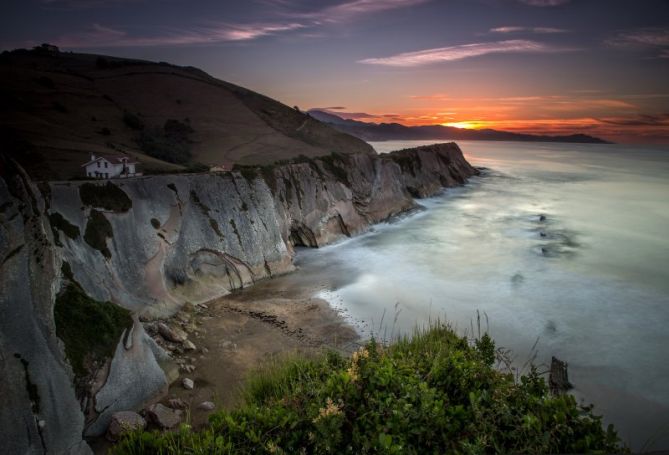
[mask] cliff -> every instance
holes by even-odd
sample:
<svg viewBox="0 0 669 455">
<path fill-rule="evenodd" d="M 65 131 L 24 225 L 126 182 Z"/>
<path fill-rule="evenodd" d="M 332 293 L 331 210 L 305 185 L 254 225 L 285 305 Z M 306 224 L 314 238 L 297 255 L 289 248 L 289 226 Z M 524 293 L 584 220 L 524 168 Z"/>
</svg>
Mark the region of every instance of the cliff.
<svg viewBox="0 0 669 455">
<path fill-rule="evenodd" d="M 365 231 L 371 225 L 416 206 L 413 197 L 427 197 L 446 187 L 462 184 L 477 171 L 467 163 L 457 145 L 452 143 L 405 150 L 385 155 L 359 154 L 333 154 L 317 158 L 300 157 L 284 163 L 261 167 L 241 167 L 230 173 L 165 175 L 107 182 L 51 182 L 36 189 L 23 172 L 6 164 L 2 173 L 0 222 L 3 232 L 0 254 L 2 258 L 1 293 L 3 371 L 9 371 L 14 381 L 4 393 L 15 397 L 2 411 L 3 440 L 17 448 L 38 452 L 79 443 L 84 425 L 81 408 L 87 409 L 86 435 L 99 435 L 105 430 L 112 412 L 135 408 L 163 389 L 168 381 L 162 368 L 167 355 L 146 336 L 138 318 L 162 317 L 174 313 L 184 302 L 200 303 L 268 277 L 293 270 L 293 248 L 298 245 L 318 247 Z M 55 295 L 65 282 L 75 283 L 85 294 L 99 302 L 109 301 L 134 313 L 134 324 L 118 342 L 111 362 L 95 387 L 89 385 L 89 398 L 77 404 L 72 385 L 72 373 L 54 333 L 53 308 Z M 26 391 L 34 390 L 44 404 L 35 409 Z M 50 403 L 58 407 L 60 414 L 51 412 Z M 60 439 L 48 432 L 58 430 Z"/>
</svg>

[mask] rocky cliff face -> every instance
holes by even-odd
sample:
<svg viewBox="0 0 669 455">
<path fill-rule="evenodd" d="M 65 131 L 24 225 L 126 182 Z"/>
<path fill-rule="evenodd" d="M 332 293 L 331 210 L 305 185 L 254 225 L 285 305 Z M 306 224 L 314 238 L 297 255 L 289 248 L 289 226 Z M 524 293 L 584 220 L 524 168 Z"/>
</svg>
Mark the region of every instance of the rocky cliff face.
<svg viewBox="0 0 669 455">
<path fill-rule="evenodd" d="M 77 443 L 84 421 L 68 378 L 69 371 L 54 333 L 52 305 L 61 281 L 61 260 L 73 281 L 95 300 L 113 302 L 144 317 L 164 316 L 175 312 L 184 302 L 203 302 L 273 275 L 291 271 L 294 245 L 319 246 L 363 232 L 372 224 L 416 206 L 413 198 L 433 195 L 443 187 L 460 184 L 476 173 L 455 144 L 441 144 L 382 155 L 358 154 L 295 159 L 287 163 L 263 167 L 246 167 L 234 172 L 218 174 L 166 175 L 108 182 L 54 182 L 44 186 L 40 195 L 26 178 L 3 173 L 1 226 L 4 232 L 0 252 L 2 258 L 2 353 L 3 371 L 9 371 L 17 379 L 11 405 L 3 407 L 3 434 L 14 435 L 16 447 L 48 448 Z M 101 434 L 114 411 L 134 408 L 166 386 L 167 381 L 158 366 L 163 355 L 144 333 L 136 318 L 134 327 L 117 348 L 105 383 L 94 395 L 95 418 L 88 426 L 87 435 Z M 31 390 L 29 375 L 37 381 L 43 409 L 37 414 L 26 391 Z M 60 429 L 61 440 L 45 439 L 37 422 L 46 420 L 46 429 Z M 73 416 L 65 423 L 61 414 L 49 414 L 47 405 L 55 404 Z M 57 381 L 60 392 L 40 381 Z M 17 310 L 27 322 L 16 323 Z M 24 415 L 22 422 L 11 416 Z"/>
</svg>

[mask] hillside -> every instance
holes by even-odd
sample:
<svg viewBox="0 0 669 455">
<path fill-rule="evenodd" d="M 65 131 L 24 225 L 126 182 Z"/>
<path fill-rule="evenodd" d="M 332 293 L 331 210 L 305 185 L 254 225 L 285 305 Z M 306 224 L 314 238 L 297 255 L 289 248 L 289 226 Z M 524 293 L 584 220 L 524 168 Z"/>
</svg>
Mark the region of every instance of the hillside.
<svg viewBox="0 0 669 455">
<path fill-rule="evenodd" d="M 466 129 L 437 125 L 415 126 L 410 127 L 397 123 L 370 123 L 342 118 L 331 112 L 315 109 L 307 112 L 317 120 L 330 125 L 339 130 L 367 141 L 406 140 L 479 140 L 513 141 L 544 142 L 591 143 L 608 143 L 600 138 L 582 134 L 555 136 L 523 134 L 491 129 Z"/>
<path fill-rule="evenodd" d="M 292 108 L 257 93 L 214 78 L 195 68 L 88 54 L 66 53 L 40 48 L 31 51 L 21 50 L 1 53 L 0 58 L 0 128 L 2 147 L 18 160 L 34 178 L 54 180 L 82 176 L 80 165 L 87 161 L 90 153 L 125 153 L 139 159 L 145 172 L 168 172 L 216 165 L 245 164 L 265 164 L 301 155 L 312 157 L 333 153 L 372 153 L 371 147 L 358 139 L 337 131 Z"/>
</svg>

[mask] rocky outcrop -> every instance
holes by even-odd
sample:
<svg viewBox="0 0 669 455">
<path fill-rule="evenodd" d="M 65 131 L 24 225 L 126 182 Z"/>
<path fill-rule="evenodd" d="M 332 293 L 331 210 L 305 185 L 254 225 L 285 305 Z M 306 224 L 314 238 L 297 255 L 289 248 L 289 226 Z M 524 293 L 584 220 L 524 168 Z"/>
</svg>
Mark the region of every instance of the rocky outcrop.
<svg viewBox="0 0 669 455">
<path fill-rule="evenodd" d="M 269 167 L 248 167 L 232 173 L 153 176 L 110 183 L 51 183 L 49 189 L 50 217 L 59 221 L 54 228 L 59 234 L 63 258 L 69 265 L 76 280 L 96 300 L 113 302 L 147 316 L 164 316 L 172 314 L 185 302 L 204 302 L 267 277 L 292 270 L 293 245 L 316 247 L 363 232 L 371 225 L 414 207 L 413 197 L 424 197 L 434 194 L 443 187 L 460 184 L 476 172 L 466 161 L 456 144 L 442 144 L 381 155 L 358 154 L 354 155 L 336 154 L 314 159 L 304 158 Z"/>
<path fill-rule="evenodd" d="M 44 215 L 44 203 L 37 189 L 22 170 L 0 154 L 0 367 L 3 376 L 0 382 L 0 451 L 9 454 L 80 454 L 91 453 L 86 443 L 82 441 L 84 418 L 75 395 L 71 370 L 66 362 L 54 329 L 53 306 L 59 283 L 60 259 L 54 244 L 48 219 Z"/>
<path fill-rule="evenodd" d="M 443 187 L 460 184 L 475 173 L 456 144 L 441 144 L 382 155 L 360 154 L 333 154 L 318 158 L 300 158 L 271 166 L 242 168 L 229 173 L 162 175 L 110 182 L 53 182 L 36 190 L 23 173 L 4 171 L 0 186 L 1 266 L 0 291 L 2 366 L 9 376 L 6 406 L 2 406 L 3 435 L 11 435 L 8 446 L 24 453 L 26 448 L 81 451 L 88 449 L 81 441 L 84 421 L 72 387 L 71 374 L 54 333 L 53 299 L 60 286 L 62 273 L 95 300 L 110 301 L 135 313 L 134 325 L 121 337 L 105 377 L 85 407 L 89 412 L 85 435 L 103 435 L 116 412 L 138 409 L 168 385 L 165 352 L 146 334 L 139 319 L 172 316 L 185 302 L 200 303 L 271 276 L 291 271 L 294 246 L 318 247 L 363 232 L 373 224 L 417 206 L 413 198 L 433 195 Z M 184 343 L 184 333 L 167 325 L 158 329 L 164 339 Z"/>
</svg>

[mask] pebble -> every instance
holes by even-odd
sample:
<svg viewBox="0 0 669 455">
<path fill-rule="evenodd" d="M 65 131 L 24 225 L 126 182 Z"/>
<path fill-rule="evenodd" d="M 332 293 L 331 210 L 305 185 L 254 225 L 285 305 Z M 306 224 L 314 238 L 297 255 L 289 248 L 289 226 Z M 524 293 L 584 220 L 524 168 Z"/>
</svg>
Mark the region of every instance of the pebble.
<svg viewBox="0 0 669 455">
<path fill-rule="evenodd" d="M 187 390 L 192 390 L 194 387 L 194 382 L 192 379 L 188 378 L 183 378 L 182 383 L 183 388 L 184 388 Z"/>
</svg>

